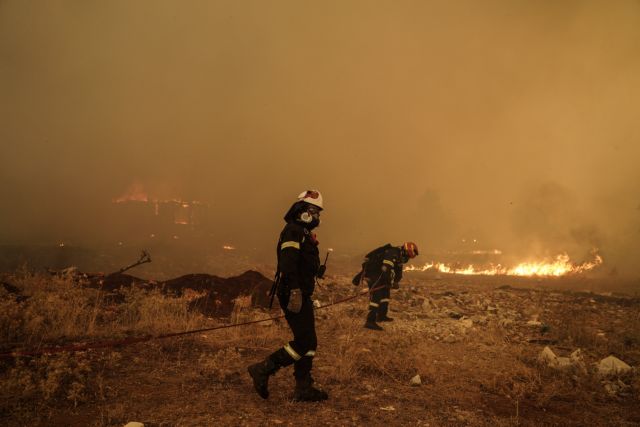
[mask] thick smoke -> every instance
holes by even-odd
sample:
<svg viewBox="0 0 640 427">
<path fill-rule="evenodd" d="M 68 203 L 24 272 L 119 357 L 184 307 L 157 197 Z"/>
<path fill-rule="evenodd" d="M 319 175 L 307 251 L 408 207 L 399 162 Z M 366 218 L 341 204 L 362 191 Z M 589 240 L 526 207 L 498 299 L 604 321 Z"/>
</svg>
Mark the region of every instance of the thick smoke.
<svg viewBox="0 0 640 427">
<path fill-rule="evenodd" d="M 0 141 L 2 145 L 0 243 L 46 243 L 69 240 L 88 246 L 114 235 L 111 201 L 138 181 L 158 199 L 200 200 L 208 204 L 209 235 L 271 256 L 283 215 L 299 191 L 311 187 L 322 190 L 327 204 L 319 234 L 321 245 L 360 255 L 379 243 L 414 240 L 431 254 L 496 248 L 513 257 L 547 256 L 565 250 L 578 260 L 588 258 L 592 248 L 600 249 L 609 272 L 640 275 L 636 254 L 640 249 L 640 124 L 640 4 L 636 1 L 602 2 L 476 1 L 458 2 L 325 2 L 315 5 L 300 2 L 52 1 L 40 4 L 9 0 L 0 2 Z"/>
</svg>

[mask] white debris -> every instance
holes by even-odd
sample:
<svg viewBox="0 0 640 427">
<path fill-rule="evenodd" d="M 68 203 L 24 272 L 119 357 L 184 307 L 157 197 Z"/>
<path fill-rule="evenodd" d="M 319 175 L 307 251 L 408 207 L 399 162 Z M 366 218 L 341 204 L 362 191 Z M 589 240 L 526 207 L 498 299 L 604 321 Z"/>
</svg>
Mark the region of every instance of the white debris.
<svg viewBox="0 0 640 427">
<path fill-rule="evenodd" d="M 385 411 L 394 411 L 396 410 L 394 406 L 390 405 L 388 406 L 381 407 L 378 409 Z"/>
<path fill-rule="evenodd" d="M 531 320 L 526 323 L 528 326 L 537 327 L 542 325 L 542 322 L 541 322 L 537 320 Z"/>
<path fill-rule="evenodd" d="M 411 378 L 410 383 L 413 386 L 418 386 L 422 384 L 421 378 L 419 374 Z"/>
<path fill-rule="evenodd" d="M 605 376 L 609 375 L 622 374 L 627 372 L 633 369 L 629 365 L 614 356 L 611 355 L 606 358 L 601 360 L 597 365 L 598 373 Z"/>
<path fill-rule="evenodd" d="M 123 427 L 144 427 L 144 424 L 139 422 L 129 422 Z"/>
</svg>

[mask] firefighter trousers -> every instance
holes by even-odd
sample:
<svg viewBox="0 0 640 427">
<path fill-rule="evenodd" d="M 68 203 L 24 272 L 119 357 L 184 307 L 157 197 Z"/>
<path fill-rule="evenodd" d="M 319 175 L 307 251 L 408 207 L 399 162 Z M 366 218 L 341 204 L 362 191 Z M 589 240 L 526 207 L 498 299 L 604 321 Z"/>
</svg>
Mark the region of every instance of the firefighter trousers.
<svg viewBox="0 0 640 427">
<path fill-rule="evenodd" d="M 370 294 L 369 311 L 368 320 L 373 321 L 377 319 L 383 318 L 387 316 L 390 299 L 390 291 L 391 285 L 385 286 L 375 290 Z M 371 285 L 369 287 L 371 290 Z M 379 287 L 380 285 L 375 286 Z"/>
<path fill-rule="evenodd" d="M 282 367 L 294 364 L 294 377 L 299 380 L 310 378 L 310 374 L 317 346 L 317 338 L 315 328 L 314 308 L 310 295 L 303 296 L 303 301 L 300 313 L 293 313 L 286 309 L 289 301 L 289 292 L 278 294 L 280 305 L 285 314 L 285 318 L 293 334 L 293 340 L 280 349 L 273 353 L 270 357 L 276 364 Z"/>
</svg>

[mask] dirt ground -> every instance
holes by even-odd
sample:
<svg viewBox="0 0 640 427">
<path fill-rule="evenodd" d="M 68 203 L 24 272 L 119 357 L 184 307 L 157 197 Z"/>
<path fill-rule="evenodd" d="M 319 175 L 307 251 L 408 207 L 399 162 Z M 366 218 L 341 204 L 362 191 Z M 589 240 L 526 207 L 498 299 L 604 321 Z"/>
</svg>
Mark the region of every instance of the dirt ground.
<svg viewBox="0 0 640 427">
<path fill-rule="evenodd" d="M 81 401 L 50 400 L 45 403 L 15 407 L 0 418 L 5 425 L 120 426 L 134 420 L 149 426 L 392 425 L 447 426 L 640 426 L 640 382 L 635 371 L 615 377 L 598 376 L 594 364 L 611 353 L 636 368 L 640 363 L 640 302 L 637 298 L 568 290 L 571 286 L 559 281 L 515 281 L 511 279 L 407 274 L 400 290 L 392 292 L 391 315 L 396 319 L 381 332 L 362 329 L 367 307 L 367 296 L 316 311 L 319 347 L 313 370 L 317 384 L 329 392 L 330 400 L 322 403 L 295 403 L 290 400 L 294 382 L 291 367 L 279 371 L 270 382 L 271 398 L 263 401 L 254 391 L 245 367 L 269 354 L 290 339 L 288 327 L 281 321 L 202 333 L 188 337 L 153 341 L 107 351 L 94 351 L 64 356 L 84 359 L 92 369 L 90 390 Z M 315 296 L 322 305 L 355 293 L 348 276 L 331 276 L 319 285 Z M 582 364 L 558 371 L 538 361 L 538 355 L 546 345 L 561 357 L 581 348 Z M 235 321 L 267 317 L 270 313 L 248 308 L 236 315 Z M 414 376 L 420 375 L 421 385 L 411 385 Z"/>
</svg>

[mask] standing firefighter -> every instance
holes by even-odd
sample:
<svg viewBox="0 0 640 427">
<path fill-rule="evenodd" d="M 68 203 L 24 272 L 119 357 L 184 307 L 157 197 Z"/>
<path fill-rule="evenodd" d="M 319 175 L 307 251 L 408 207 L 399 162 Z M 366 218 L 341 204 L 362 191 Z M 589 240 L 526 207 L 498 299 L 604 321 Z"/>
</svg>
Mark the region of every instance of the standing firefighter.
<svg viewBox="0 0 640 427">
<path fill-rule="evenodd" d="M 388 309 L 390 298 L 390 287 L 397 289 L 402 276 L 403 266 L 407 261 L 418 255 L 418 249 L 416 244 L 412 242 L 407 242 L 398 247 L 387 244 L 374 250 L 367 254 L 362 265 L 362 269 L 353 279 L 353 284 L 358 285 L 364 281 L 371 290 L 368 315 L 364 327 L 370 329 L 380 331 L 384 329 L 376 323 L 394 321 L 388 314 Z"/>
<path fill-rule="evenodd" d="M 280 235 L 277 248 L 278 263 L 274 290 L 293 334 L 293 340 L 260 362 L 249 366 L 248 370 L 258 394 L 264 399 L 268 398 L 268 379 L 280 368 L 294 364 L 294 375 L 296 383 L 293 399 L 297 401 L 319 401 L 328 399 L 327 393 L 312 386 L 313 380 L 311 376 L 312 362 L 316 352 L 317 343 L 312 297 L 316 277 L 322 277 L 324 270 L 320 265 L 318 242 L 312 230 L 320 224 L 320 212 L 323 207 L 321 194 L 313 189 L 300 194 L 285 216 L 286 224 Z"/>
</svg>

